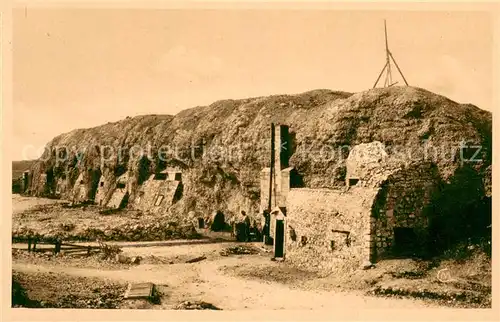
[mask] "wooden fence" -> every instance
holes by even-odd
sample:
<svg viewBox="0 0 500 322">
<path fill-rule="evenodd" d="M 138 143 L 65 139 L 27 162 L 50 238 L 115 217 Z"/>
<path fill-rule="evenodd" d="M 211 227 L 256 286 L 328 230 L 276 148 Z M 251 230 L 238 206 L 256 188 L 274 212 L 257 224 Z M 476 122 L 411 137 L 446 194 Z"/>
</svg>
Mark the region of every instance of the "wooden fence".
<svg viewBox="0 0 500 322">
<path fill-rule="evenodd" d="M 28 239 L 28 249 L 27 247 L 28 252 L 33 252 L 37 251 L 36 246 L 38 244 L 43 244 L 54 245 L 53 251 L 55 255 L 62 251 L 66 254 L 86 254 L 90 255 L 94 251 L 98 251 L 102 248 L 100 246 L 82 245 L 73 244 L 64 242 L 60 240 L 48 240 L 32 239 Z M 38 249 L 41 251 L 44 251 L 48 249 Z M 51 250 L 50 248 L 47 250 Z"/>
</svg>

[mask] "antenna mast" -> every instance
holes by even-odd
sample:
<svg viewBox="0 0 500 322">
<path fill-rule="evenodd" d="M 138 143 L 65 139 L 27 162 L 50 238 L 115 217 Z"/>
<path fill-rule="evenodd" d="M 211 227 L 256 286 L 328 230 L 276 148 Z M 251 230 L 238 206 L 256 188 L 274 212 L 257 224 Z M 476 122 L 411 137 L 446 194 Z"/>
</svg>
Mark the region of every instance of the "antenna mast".
<svg viewBox="0 0 500 322">
<path fill-rule="evenodd" d="M 406 85 L 407 86 L 409 85 L 408 84 L 403 74 L 389 49 L 387 31 L 386 20 L 384 20 L 385 43 L 386 55 L 386 62 L 375 83 L 373 87 L 374 88 L 376 87 L 380 79 L 384 73 L 385 72 L 386 72 L 384 84 L 384 87 L 389 87 L 394 85 L 398 83 L 397 82 L 393 83 L 392 76 L 391 64 L 391 60 L 393 62 Z"/>
</svg>

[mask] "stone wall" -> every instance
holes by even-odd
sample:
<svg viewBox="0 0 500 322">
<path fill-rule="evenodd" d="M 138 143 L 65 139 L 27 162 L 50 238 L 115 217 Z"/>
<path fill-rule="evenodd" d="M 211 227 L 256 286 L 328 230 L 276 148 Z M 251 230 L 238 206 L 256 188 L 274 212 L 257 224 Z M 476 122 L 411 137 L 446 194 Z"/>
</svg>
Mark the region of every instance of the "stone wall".
<svg viewBox="0 0 500 322">
<path fill-rule="evenodd" d="M 99 180 L 101 176 L 100 170 L 88 169 L 85 171 L 81 171 L 75 181 L 73 185 L 71 185 L 70 174 L 66 174 L 65 178 L 66 183 L 61 185 L 60 188 L 65 187 L 71 187 L 67 193 L 65 189 L 61 189 L 60 197 L 65 197 L 69 198 L 72 202 L 78 203 L 90 201 L 93 201 L 95 197 L 95 193 L 98 186 Z"/>
<path fill-rule="evenodd" d="M 260 173 L 260 212 L 262 212 L 266 209 L 268 208 L 269 196 L 270 173 L 270 168 L 264 168 Z"/>
<path fill-rule="evenodd" d="M 110 184 L 112 183 L 108 179 L 106 175 L 102 175 L 99 181 L 95 198 L 95 204 L 103 206 L 107 191 L 110 189 Z"/>
<path fill-rule="evenodd" d="M 350 186 L 350 180 L 354 178 L 357 182 L 355 185 L 367 187 L 377 187 L 389 177 L 393 173 L 397 171 L 401 168 L 402 161 L 390 157 L 387 153 L 384 144 L 378 141 L 374 141 L 372 142 L 359 144 L 353 147 L 346 160 L 346 186 Z"/>
<path fill-rule="evenodd" d="M 311 189 L 304 188 L 291 189 L 288 195 L 286 225 L 286 258 L 293 263 L 304 268 L 311 268 L 330 271 L 338 265 L 350 265 L 357 268 L 364 261 L 371 260 L 370 255 L 372 251 L 370 247 L 372 243 L 370 231 L 372 226 L 371 209 L 378 191 L 374 188 L 353 187 L 345 190 Z"/>
<path fill-rule="evenodd" d="M 180 181 L 171 179 L 180 179 L 179 173 L 172 173 L 167 177 L 170 179 L 159 179 L 155 178 L 155 175 L 151 175 L 149 179 L 142 184 L 134 201 L 134 208 L 139 210 L 155 212 L 157 213 L 165 211 L 174 203 L 176 194 L 180 188 Z"/>
<path fill-rule="evenodd" d="M 64 194 L 66 193 L 69 188 L 70 187 L 69 182 L 66 177 L 62 177 L 57 179 L 55 194 L 55 196 L 59 197 Z"/>
<path fill-rule="evenodd" d="M 77 203 L 85 201 L 87 198 L 88 193 L 87 188 L 87 184 L 88 178 L 86 178 L 85 173 L 86 172 L 82 172 L 78 177 L 73 187 L 72 194 L 73 196 L 72 201 Z"/>
<path fill-rule="evenodd" d="M 129 177 L 128 173 L 125 173 L 117 179 L 113 192 L 110 199 L 107 204 L 108 207 L 113 208 L 119 208 L 122 203 L 123 200 L 127 194 L 128 193 L 130 194 L 130 187 Z"/>
<path fill-rule="evenodd" d="M 377 257 L 381 257 L 393 253 L 396 247 L 395 243 L 394 228 L 409 228 L 413 229 L 417 242 L 425 242 L 428 224 L 428 220 L 424 212 L 427 205 L 430 203 L 433 192 L 438 187 L 439 181 L 439 176 L 436 168 L 429 164 L 421 164 L 419 165 L 406 168 L 392 174 L 387 179 L 383 184 L 377 198 L 373 212 L 373 216 L 376 220 L 374 235 L 374 240 L 376 249 Z M 416 243 L 415 247 L 420 246 Z"/>
<path fill-rule="evenodd" d="M 272 203 L 271 208 L 278 207 L 285 207 L 288 193 L 290 189 L 290 173 L 293 168 L 287 168 L 275 174 L 274 178 L 276 183 L 272 186 Z M 270 168 L 265 168 L 261 171 L 260 186 L 260 212 L 268 208 L 269 192 L 270 172 Z"/>
</svg>

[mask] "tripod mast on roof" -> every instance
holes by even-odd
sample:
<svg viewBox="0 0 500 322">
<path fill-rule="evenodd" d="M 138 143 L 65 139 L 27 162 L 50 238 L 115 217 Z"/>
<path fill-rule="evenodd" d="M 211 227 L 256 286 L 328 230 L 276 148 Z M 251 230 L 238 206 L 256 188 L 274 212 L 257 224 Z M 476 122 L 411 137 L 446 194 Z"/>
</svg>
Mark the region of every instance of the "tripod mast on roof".
<svg viewBox="0 0 500 322">
<path fill-rule="evenodd" d="M 397 82 L 393 83 L 392 77 L 391 64 L 391 59 L 404 81 L 407 87 L 409 85 L 408 84 L 403 74 L 389 49 L 388 42 L 386 22 L 386 20 L 384 20 L 385 41 L 386 53 L 386 62 L 375 83 L 373 87 L 374 88 L 376 87 L 380 79 L 384 73 L 385 72 L 386 72 L 384 84 L 384 87 L 389 87 L 394 85 L 398 83 Z"/>
</svg>

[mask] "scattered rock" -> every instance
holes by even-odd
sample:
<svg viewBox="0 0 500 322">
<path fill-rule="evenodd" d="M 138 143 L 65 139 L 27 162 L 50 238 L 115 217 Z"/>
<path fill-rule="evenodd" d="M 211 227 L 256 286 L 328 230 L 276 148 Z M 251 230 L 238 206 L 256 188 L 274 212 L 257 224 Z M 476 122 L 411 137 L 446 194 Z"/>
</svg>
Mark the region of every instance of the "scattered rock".
<svg viewBox="0 0 500 322">
<path fill-rule="evenodd" d="M 369 261 L 365 261 L 365 263 L 364 261 L 361 268 L 364 270 L 367 270 L 375 267 L 375 265 Z"/>
<path fill-rule="evenodd" d="M 184 301 L 175 307 L 175 310 L 222 310 L 212 304 L 202 301 Z"/>
<path fill-rule="evenodd" d="M 129 257 L 122 254 L 116 254 L 115 260 L 119 263 L 123 264 L 127 264 L 131 263 L 131 259 Z"/>
<path fill-rule="evenodd" d="M 259 251 L 255 248 L 250 246 L 244 246 L 239 245 L 235 246 L 229 247 L 221 251 L 220 254 L 222 256 L 226 256 L 238 254 L 238 255 L 247 254 L 257 254 L 258 252 Z"/>
<path fill-rule="evenodd" d="M 142 259 L 142 257 L 140 256 L 135 256 L 134 258 L 133 256 L 131 260 L 132 264 L 136 264 L 136 265 L 140 264 L 140 263 Z"/>
</svg>

